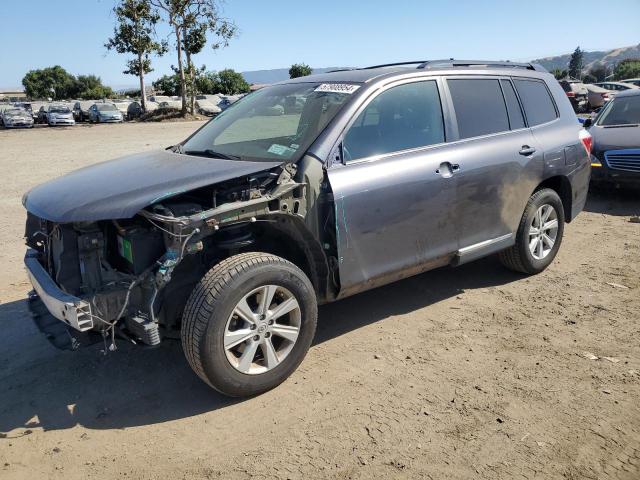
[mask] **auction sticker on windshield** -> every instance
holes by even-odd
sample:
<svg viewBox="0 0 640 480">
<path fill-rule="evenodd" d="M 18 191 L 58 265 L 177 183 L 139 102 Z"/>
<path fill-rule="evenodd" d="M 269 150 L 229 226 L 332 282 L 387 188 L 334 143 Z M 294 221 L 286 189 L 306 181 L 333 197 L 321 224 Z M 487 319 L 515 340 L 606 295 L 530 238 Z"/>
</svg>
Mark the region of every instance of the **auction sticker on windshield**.
<svg viewBox="0 0 640 480">
<path fill-rule="evenodd" d="M 275 154 L 280 156 L 287 155 L 292 155 L 295 153 L 295 149 L 281 145 L 277 144 L 272 144 L 270 148 L 267 150 L 269 154 L 270 153 Z"/>
<path fill-rule="evenodd" d="M 341 93 L 347 94 L 351 94 L 355 92 L 361 86 L 357 85 L 345 84 L 330 83 L 325 84 L 321 84 L 313 91 L 318 92 Z"/>
</svg>

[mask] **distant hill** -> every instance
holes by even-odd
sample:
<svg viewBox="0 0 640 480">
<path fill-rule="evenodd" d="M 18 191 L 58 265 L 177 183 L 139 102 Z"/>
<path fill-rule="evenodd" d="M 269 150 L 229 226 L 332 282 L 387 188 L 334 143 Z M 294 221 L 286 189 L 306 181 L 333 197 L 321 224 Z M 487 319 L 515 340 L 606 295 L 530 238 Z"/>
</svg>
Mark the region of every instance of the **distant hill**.
<svg viewBox="0 0 640 480">
<path fill-rule="evenodd" d="M 622 60 L 629 58 L 640 58 L 640 44 L 634 46 L 624 47 L 606 51 L 584 51 L 584 70 L 587 71 L 597 63 L 600 62 L 611 68 Z M 540 64 L 550 71 L 557 69 L 567 69 L 571 57 L 571 53 L 558 56 L 546 57 L 534 60 L 531 62 Z"/>
<path fill-rule="evenodd" d="M 279 69 L 263 70 L 249 71 L 241 72 L 246 81 L 251 84 L 271 84 L 289 79 L 288 68 L 281 68 Z M 313 71 L 314 74 L 324 73 L 328 71 L 339 69 L 345 67 L 327 67 L 323 68 L 314 68 Z"/>
</svg>

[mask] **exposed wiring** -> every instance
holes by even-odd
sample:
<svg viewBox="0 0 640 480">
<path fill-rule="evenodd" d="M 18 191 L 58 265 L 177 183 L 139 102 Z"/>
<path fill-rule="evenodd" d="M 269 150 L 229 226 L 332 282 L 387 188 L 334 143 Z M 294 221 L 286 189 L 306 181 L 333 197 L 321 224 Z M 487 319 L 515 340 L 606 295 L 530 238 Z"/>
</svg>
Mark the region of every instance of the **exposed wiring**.
<svg viewBox="0 0 640 480">
<path fill-rule="evenodd" d="M 184 252 L 187 244 L 192 237 L 201 231 L 197 228 L 195 228 L 190 234 L 185 237 L 187 237 L 183 243 L 181 249 L 180 257 L 179 258 L 178 262 L 182 260 L 184 257 Z"/>
<path fill-rule="evenodd" d="M 189 237 L 191 235 L 177 234 L 172 232 L 160 226 L 153 221 L 149 218 L 145 217 L 147 221 L 148 221 L 154 226 L 160 230 L 168 234 L 169 235 L 179 238 Z"/>
</svg>

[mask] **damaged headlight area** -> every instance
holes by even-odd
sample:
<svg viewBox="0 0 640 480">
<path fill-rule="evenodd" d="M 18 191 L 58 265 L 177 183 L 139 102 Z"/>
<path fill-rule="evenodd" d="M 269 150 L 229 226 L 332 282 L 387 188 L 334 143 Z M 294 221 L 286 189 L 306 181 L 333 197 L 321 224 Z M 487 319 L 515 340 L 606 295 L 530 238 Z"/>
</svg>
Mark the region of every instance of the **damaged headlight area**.
<svg viewBox="0 0 640 480">
<path fill-rule="evenodd" d="M 293 165 L 270 170 L 156 201 L 130 219 L 102 220 L 93 222 L 55 223 L 28 213 L 25 237 L 29 249 L 25 262 L 34 290 L 30 296 L 32 312 L 39 327 L 57 347 L 73 349 L 98 341 L 104 342 L 105 350 L 115 350 L 117 337 L 131 342 L 155 346 L 164 338 L 179 338 L 180 319 L 184 305 L 194 287 L 211 266 L 234 251 L 239 251 L 253 243 L 253 235 L 248 225 L 266 221 L 275 214 L 292 213 L 302 214 L 305 209 L 303 199 L 304 187 L 292 180 Z"/>
</svg>

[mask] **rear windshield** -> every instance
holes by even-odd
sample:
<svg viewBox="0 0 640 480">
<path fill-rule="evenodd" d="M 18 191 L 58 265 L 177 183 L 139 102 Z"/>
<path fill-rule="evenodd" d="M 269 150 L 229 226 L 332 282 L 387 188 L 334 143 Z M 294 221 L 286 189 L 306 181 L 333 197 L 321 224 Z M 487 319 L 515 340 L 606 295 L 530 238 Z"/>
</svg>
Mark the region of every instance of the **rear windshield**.
<svg viewBox="0 0 640 480">
<path fill-rule="evenodd" d="M 297 161 L 345 104 L 358 86 L 341 84 L 297 83 L 266 87 L 245 97 L 211 121 L 183 144 L 183 151 L 188 154 L 258 161 L 269 161 L 278 160 Z"/>
<path fill-rule="evenodd" d="M 603 126 L 632 125 L 640 124 L 640 95 L 623 97 L 617 97 L 607 105 L 599 117 L 597 124 Z"/>
</svg>

